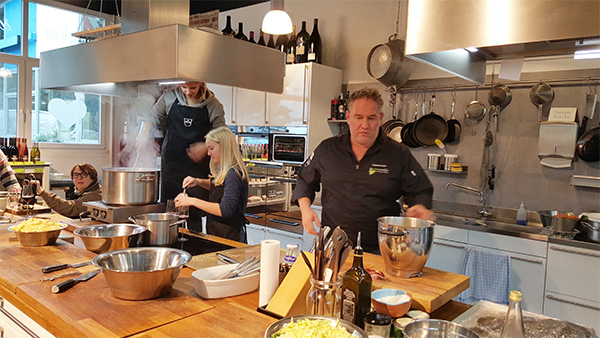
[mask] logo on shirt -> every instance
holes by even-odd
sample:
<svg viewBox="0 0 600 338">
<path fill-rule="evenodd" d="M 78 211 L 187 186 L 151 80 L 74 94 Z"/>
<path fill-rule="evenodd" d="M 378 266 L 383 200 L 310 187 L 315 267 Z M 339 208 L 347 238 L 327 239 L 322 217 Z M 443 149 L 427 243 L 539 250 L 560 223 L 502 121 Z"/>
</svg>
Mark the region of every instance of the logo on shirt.
<svg viewBox="0 0 600 338">
<path fill-rule="evenodd" d="M 191 127 L 193 122 L 193 119 L 189 118 L 185 118 L 183 119 L 184 121 L 184 126 L 187 127 Z"/>
<path fill-rule="evenodd" d="M 372 164 L 370 168 L 369 169 L 369 175 L 378 174 L 388 174 L 389 172 L 388 166 L 385 164 Z"/>
</svg>

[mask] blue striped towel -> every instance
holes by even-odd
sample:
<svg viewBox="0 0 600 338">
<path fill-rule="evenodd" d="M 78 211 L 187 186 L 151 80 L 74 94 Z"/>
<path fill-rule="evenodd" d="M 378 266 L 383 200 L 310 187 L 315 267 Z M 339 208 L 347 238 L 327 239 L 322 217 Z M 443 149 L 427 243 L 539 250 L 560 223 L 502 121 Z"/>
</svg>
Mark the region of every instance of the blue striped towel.
<svg viewBox="0 0 600 338">
<path fill-rule="evenodd" d="M 469 248 L 466 253 L 462 269 L 462 274 L 470 277 L 470 287 L 459 295 L 458 300 L 463 303 L 472 304 L 480 300 L 485 300 L 500 304 L 509 304 L 509 298 L 510 260 L 510 256 L 501 255 L 479 250 L 473 248 Z"/>
</svg>

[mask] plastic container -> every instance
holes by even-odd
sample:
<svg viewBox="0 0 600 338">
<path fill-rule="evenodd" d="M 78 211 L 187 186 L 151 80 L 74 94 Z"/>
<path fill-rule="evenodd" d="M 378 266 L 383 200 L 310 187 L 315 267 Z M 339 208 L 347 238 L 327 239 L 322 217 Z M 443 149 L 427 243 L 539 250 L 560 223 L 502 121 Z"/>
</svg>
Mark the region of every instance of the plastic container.
<svg viewBox="0 0 600 338">
<path fill-rule="evenodd" d="M 516 221 L 517 225 L 527 225 L 527 212 L 526 210 L 523 202 L 521 202 L 520 206 L 517 212 Z"/>
</svg>

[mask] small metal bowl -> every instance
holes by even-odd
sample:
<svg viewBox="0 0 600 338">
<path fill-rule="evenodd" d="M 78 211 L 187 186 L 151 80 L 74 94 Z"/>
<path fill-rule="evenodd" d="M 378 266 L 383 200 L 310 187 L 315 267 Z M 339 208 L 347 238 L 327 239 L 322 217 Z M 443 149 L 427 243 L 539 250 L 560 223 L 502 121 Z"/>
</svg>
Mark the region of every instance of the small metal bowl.
<svg viewBox="0 0 600 338">
<path fill-rule="evenodd" d="M 106 225 L 95 225 L 79 228 L 74 231 L 74 234 L 80 236 L 87 250 L 91 251 L 98 254 L 106 252 L 121 249 L 128 248 L 137 244 L 140 237 L 147 229 L 146 227 L 138 225 L 126 224 L 110 224 Z"/>
<path fill-rule="evenodd" d="M 61 231 L 67 227 L 67 224 L 61 224 L 61 228 L 53 230 L 36 232 L 26 232 L 13 230 L 17 225 L 12 226 L 8 228 L 8 230 L 14 232 L 18 240 L 22 246 L 26 246 L 33 247 L 50 245 L 54 245 L 59 236 Z"/>
<path fill-rule="evenodd" d="M 475 333 L 463 326 L 455 323 L 443 320 L 427 319 L 423 319 L 421 320 L 417 320 L 406 325 L 403 331 L 406 338 L 424 338 L 428 337 L 445 338 L 479 338 L 479 336 Z"/>
<path fill-rule="evenodd" d="M 333 317 L 317 315 L 301 315 L 299 316 L 287 317 L 279 320 L 270 325 L 265 332 L 264 338 L 272 338 L 274 334 L 293 321 L 298 322 L 305 319 L 314 320 L 325 320 L 330 322 L 333 328 L 337 324 L 335 323 L 339 322 L 337 325 L 347 330 L 353 337 L 366 338 L 368 337 L 366 333 L 360 328 L 356 325 L 345 320 Z"/>
<path fill-rule="evenodd" d="M 111 251 L 97 255 L 92 261 L 93 266 L 101 268 L 113 296 L 127 300 L 145 300 L 160 297 L 169 293 L 183 266 L 192 259 L 188 252 L 176 249 L 163 247 L 139 247 Z"/>
</svg>

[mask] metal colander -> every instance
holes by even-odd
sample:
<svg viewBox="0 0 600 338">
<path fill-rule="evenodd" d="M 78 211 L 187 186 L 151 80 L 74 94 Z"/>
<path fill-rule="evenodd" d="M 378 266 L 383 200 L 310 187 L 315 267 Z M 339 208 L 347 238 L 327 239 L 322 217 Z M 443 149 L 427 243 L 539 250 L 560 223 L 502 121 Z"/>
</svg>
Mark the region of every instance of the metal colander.
<svg viewBox="0 0 600 338">
<path fill-rule="evenodd" d="M 404 57 L 404 40 L 395 39 L 393 34 L 387 43 L 378 45 L 372 48 L 367 58 L 367 70 L 370 76 L 376 79 L 383 84 L 387 86 L 403 86 L 408 80 L 412 71 L 413 65 L 412 61 Z"/>
</svg>

